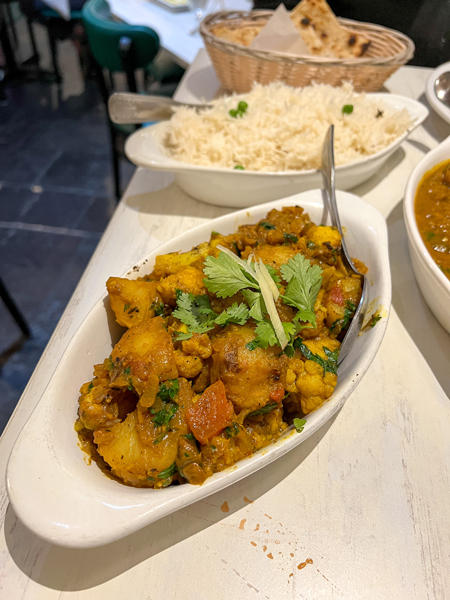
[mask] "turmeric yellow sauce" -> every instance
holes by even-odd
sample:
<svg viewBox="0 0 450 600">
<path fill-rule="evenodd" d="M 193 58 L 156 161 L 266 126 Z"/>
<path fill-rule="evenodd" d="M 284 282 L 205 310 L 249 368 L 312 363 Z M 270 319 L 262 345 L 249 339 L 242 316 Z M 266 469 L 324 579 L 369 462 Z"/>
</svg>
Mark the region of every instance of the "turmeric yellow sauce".
<svg viewBox="0 0 450 600">
<path fill-rule="evenodd" d="M 361 278 L 347 272 L 341 258 L 341 236 L 335 228 L 315 225 L 300 206 L 271 211 L 255 225 L 242 226 L 231 236 L 212 231 L 211 239 L 187 252 L 157 256 L 152 274 L 135 280 L 111 277 L 106 284 L 116 321 L 126 329 L 106 361 L 94 366 L 93 379 L 82 386 L 76 425 L 81 447 L 112 477 L 131 486 L 159 488 L 175 483 L 201 484 L 211 475 L 226 468 L 277 439 L 292 422 L 299 432 L 305 425 L 304 417 L 331 397 L 337 382 L 337 365 L 340 343 L 361 297 Z M 367 271 L 362 263 L 357 262 L 360 272 Z"/>
<path fill-rule="evenodd" d="M 450 279 L 450 161 L 445 161 L 426 173 L 422 179 L 417 189 L 415 201 L 415 215 L 420 234 L 431 256 L 443 273 Z"/>
</svg>

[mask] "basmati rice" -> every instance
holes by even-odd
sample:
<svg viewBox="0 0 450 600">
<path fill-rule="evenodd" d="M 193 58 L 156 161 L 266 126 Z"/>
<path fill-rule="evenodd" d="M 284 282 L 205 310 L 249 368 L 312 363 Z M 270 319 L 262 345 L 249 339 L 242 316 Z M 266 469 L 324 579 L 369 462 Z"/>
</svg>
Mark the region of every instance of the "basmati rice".
<svg viewBox="0 0 450 600">
<path fill-rule="evenodd" d="M 355 94 L 352 85 L 347 83 L 338 88 L 327 85 L 314 85 L 304 88 L 292 88 L 281 83 L 273 83 L 267 86 L 256 84 L 249 94 L 223 97 L 213 102 L 213 107 L 199 111 L 183 107 L 177 108 L 170 122 L 167 135 L 164 143 L 168 155 L 181 162 L 204 166 L 233 168 L 239 165 L 250 171 L 281 172 L 320 168 L 322 143 L 329 125 L 335 124 L 335 160 L 337 165 L 352 163 L 382 150 L 407 131 L 413 120 L 406 109 L 395 110 L 365 94 Z M 240 100 L 247 102 L 248 108 L 242 117 L 233 118 L 228 111 L 236 109 Z M 352 114 L 344 114 L 342 108 L 347 105 L 353 106 Z"/>
</svg>

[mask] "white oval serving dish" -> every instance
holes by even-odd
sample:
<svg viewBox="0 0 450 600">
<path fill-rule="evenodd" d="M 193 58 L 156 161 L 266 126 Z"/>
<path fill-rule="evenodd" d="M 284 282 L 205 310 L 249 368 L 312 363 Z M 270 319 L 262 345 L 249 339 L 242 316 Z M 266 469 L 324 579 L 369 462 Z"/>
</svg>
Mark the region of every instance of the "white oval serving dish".
<svg viewBox="0 0 450 600">
<path fill-rule="evenodd" d="M 185 484 L 158 490 L 127 487 L 106 477 L 94 463 L 88 465 L 74 432 L 80 386 L 92 377 L 93 364 L 104 361 L 124 330 L 116 324 L 106 296 L 96 304 L 70 342 L 48 386 L 14 445 L 7 468 L 7 489 L 14 511 L 30 530 L 46 540 L 67 547 L 92 547 L 119 539 L 164 516 L 226 487 L 272 462 L 309 437 L 336 413 L 361 380 L 375 356 L 385 332 L 391 300 L 391 286 L 385 221 L 377 210 L 357 197 L 344 192 L 338 192 L 338 203 L 350 253 L 365 262 L 369 269 L 369 313 L 381 307 L 385 317 L 373 329 L 368 328 L 360 335 L 339 369 L 338 383 L 332 398 L 309 416 L 302 434 L 289 430 L 276 442 L 226 470 L 213 475 L 201 486 Z M 321 190 L 313 190 L 271 203 L 224 216 L 204 224 L 164 244 L 144 258 L 137 269 L 126 274 L 132 278 L 151 272 L 156 255 L 181 250 L 185 251 L 208 238 L 212 230 L 231 234 L 239 225 L 257 222 L 271 209 L 291 205 L 303 206 L 315 222 L 321 223 L 323 210 Z"/>
<path fill-rule="evenodd" d="M 450 281 L 439 268 L 428 251 L 422 239 L 416 222 L 414 209 L 416 190 L 423 176 L 436 165 L 450 159 L 450 136 L 434 149 L 425 155 L 412 171 L 407 182 L 404 201 L 404 212 L 410 255 L 415 276 L 420 289 L 429 307 L 442 326 L 450 333 Z"/>
<path fill-rule="evenodd" d="M 282 172 L 241 171 L 225 168 L 204 167 L 180 162 L 166 155 L 163 142 L 169 122 L 162 122 L 157 124 L 137 130 L 126 140 L 125 153 L 135 165 L 155 170 L 174 172 L 176 180 L 180 188 L 189 195 L 206 203 L 221 206 L 242 208 L 270 201 L 303 191 L 321 186 L 321 171 L 313 170 Z M 399 110 L 406 108 L 414 121 L 408 131 L 383 150 L 371 156 L 347 165 L 337 166 L 336 171 L 336 184 L 339 189 L 348 190 L 369 179 L 385 163 L 411 132 L 423 122 L 428 115 L 427 107 L 416 101 L 399 95 L 378 93 L 368 95 L 388 106 Z"/>
</svg>

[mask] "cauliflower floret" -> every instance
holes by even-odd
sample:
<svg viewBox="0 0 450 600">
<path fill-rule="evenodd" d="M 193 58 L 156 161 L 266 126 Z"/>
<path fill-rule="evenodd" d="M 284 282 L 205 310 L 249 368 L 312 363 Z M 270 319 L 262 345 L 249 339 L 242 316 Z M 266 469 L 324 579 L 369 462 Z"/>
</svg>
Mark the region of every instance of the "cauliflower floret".
<svg viewBox="0 0 450 600">
<path fill-rule="evenodd" d="M 202 359 L 197 356 L 187 355 L 177 349 L 174 353 L 179 375 L 188 379 L 191 379 L 195 377 L 202 371 L 203 363 Z"/>
<path fill-rule="evenodd" d="M 207 334 L 202 334 L 194 333 L 191 338 L 182 342 L 182 349 L 184 353 L 189 355 L 198 356 L 204 360 L 208 359 L 211 355 L 212 351 L 212 348 L 210 340 Z"/>
<path fill-rule="evenodd" d="M 308 239 L 312 242 L 317 246 L 325 244 L 329 244 L 337 249 L 341 244 L 341 236 L 338 230 L 332 227 L 326 226 L 319 226 L 311 225 L 308 230 L 307 235 Z"/>
<path fill-rule="evenodd" d="M 176 301 L 176 291 L 179 290 L 186 293 L 190 292 L 195 295 L 202 295 L 206 293 L 206 290 L 203 283 L 204 275 L 202 271 L 194 267 L 187 267 L 181 271 L 171 275 L 161 280 L 157 286 L 157 290 L 165 303 L 175 307 Z"/>
</svg>

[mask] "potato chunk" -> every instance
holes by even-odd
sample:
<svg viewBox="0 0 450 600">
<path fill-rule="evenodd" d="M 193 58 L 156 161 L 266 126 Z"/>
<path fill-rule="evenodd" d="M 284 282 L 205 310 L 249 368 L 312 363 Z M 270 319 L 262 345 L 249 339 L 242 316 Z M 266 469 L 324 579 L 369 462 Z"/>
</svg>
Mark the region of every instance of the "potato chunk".
<svg viewBox="0 0 450 600">
<path fill-rule="evenodd" d="M 137 411 L 133 411 L 122 423 L 117 423 L 110 428 L 97 430 L 94 434 L 94 441 L 97 445 L 98 452 L 110 466 L 114 474 L 131 484 L 138 486 L 152 487 L 160 482 L 158 475 L 174 463 L 178 453 L 178 432 L 168 432 L 164 438 L 157 444 L 153 443 L 157 432 L 155 427 L 155 436 L 145 438 L 139 433 L 143 426 L 138 421 Z M 149 415 L 145 425 L 148 430 L 151 426 L 151 415 Z"/>
<path fill-rule="evenodd" d="M 213 363 L 211 374 L 211 381 L 215 381 L 220 378 L 224 383 L 227 397 L 239 411 L 245 409 L 249 412 L 257 409 L 272 401 L 278 401 L 284 394 L 286 366 L 286 355 L 277 356 L 280 351 L 278 347 L 264 349 L 258 348 L 250 351 L 245 345 L 255 338 L 254 328 L 243 326 L 229 326 L 218 336 L 213 343 L 214 354 L 212 355 Z"/>
<path fill-rule="evenodd" d="M 176 303 L 176 291 L 179 290 L 186 293 L 191 293 L 195 295 L 203 295 L 206 291 L 203 283 L 204 275 L 202 271 L 193 267 L 188 267 L 182 271 L 167 277 L 159 282 L 157 286 L 158 293 L 160 294 L 164 302 L 174 307 Z"/>
<path fill-rule="evenodd" d="M 120 278 L 116 277 L 110 277 L 107 282 L 106 286 L 110 297 L 111 307 L 115 314 L 117 322 L 121 325 L 129 328 L 140 323 L 148 318 L 155 317 L 155 309 L 162 309 L 162 300 L 157 291 L 157 282 L 150 282 Z"/>
<path fill-rule="evenodd" d="M 203 268 L 203 263 L 210 250 L 210 245 L 208 242 L 204 242 L 190 251 L 182 253 L 172 253 L 164 255 L 160 255 L 156 257 L 155 265 L 153 273 L 154 276 L 160 278 L 175 274 L 183 270 L 187 267 L 192 267 Z"/>
<path fill-rule="evenodd" d="M 115 346 L 111 356 L 112 364 L 111 383 L 113 387 L 134 387 L 139 394 L 143 393 L 144 388 L 151 375 L 156 375 L 162 381 L 169 379 L 174 379 L 178 377 L 178 371 L 174 354 L 172 339 L 167 331 L 162 317 L 155 317 L 129 329 Z"/>
</svg>

